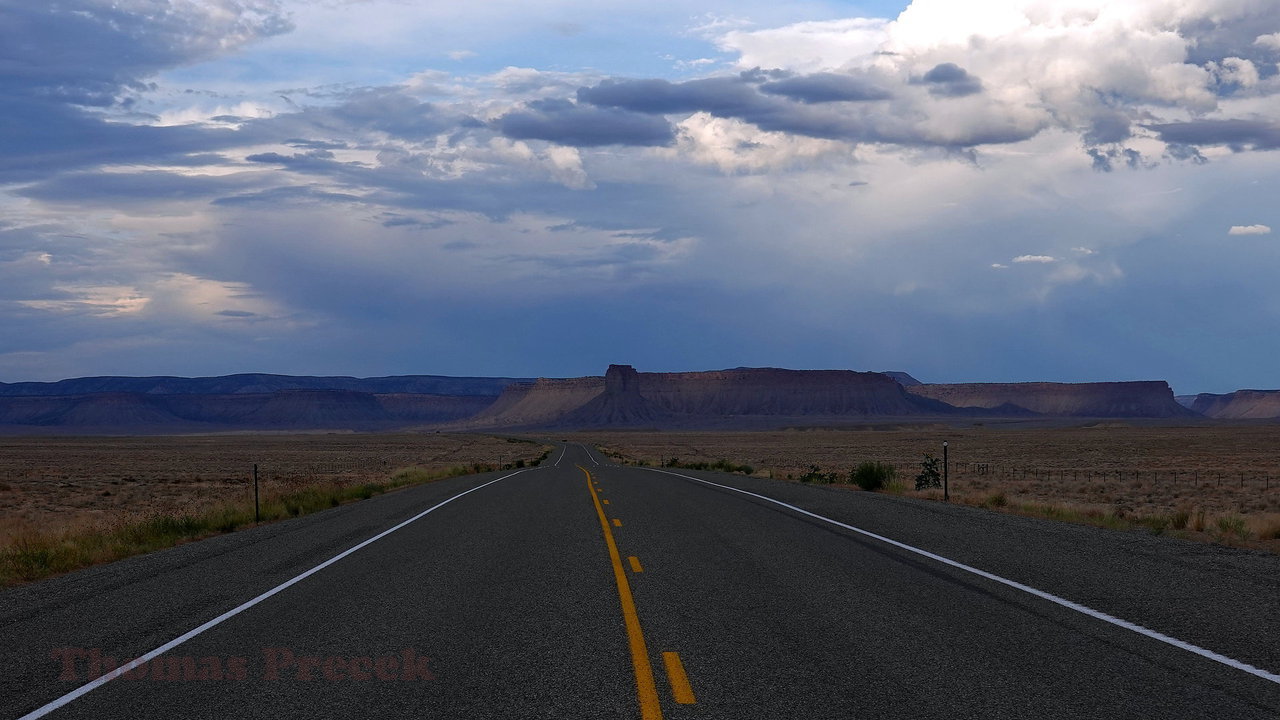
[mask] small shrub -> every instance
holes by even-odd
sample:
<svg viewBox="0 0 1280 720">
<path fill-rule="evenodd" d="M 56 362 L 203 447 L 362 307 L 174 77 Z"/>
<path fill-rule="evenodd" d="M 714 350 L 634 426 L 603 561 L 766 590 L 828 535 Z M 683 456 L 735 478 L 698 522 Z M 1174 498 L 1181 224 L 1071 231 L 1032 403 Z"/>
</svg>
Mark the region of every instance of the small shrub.
<svg viewBox="0 0 1280 720">
<path fill-rule="evenodd" d="M 1002 491 L 991 494 L 986 500 L 986 505 L 995 508 L 1002 508 L 1008 505 L 1007 495 Z"/>
<path fill-rule="evenodd" d="M 915 486 L 916 490 L 922 490 L 934 488 L 940 488 L 942 485 L 942 478 L 939 469 L 939 459 L 928 453 L 924 453 L 924 459 L 921 464 L 921 472 L 915 477 Z"/>
<path fill-rule="evenodd" d="M 893 466 L 885 463 L 870 461 L 860 464 L 850 472 L 851 481 L 863 490 L 870 491 L 880 490 L 895 478 L 896 472 Z"/>
</svg>

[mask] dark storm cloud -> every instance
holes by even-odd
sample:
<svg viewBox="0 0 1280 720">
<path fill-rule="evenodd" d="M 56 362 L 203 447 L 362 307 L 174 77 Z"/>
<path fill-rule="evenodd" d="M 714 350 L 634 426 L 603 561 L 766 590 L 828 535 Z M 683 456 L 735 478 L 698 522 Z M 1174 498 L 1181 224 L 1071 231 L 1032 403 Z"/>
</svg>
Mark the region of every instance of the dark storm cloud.
<svg viewBox="0 0 1280 720">
<path fill-rule="evenodd" d="M 274 208 L 284 204 L 296 204 L 319 203 L 332 204 L 336 203 L 349 204 L 364 204 L 366 199 L 350 194 L 332 192 L 311 187 L 284 186 L 253 192 L 245 193 L 219 198 L 212 201 L 213 205 L 228 206 L 250 206 Z"/>
<path fill-rule="evenodd" d="M 911 82 L 926 86 L 931 94 L 938 97 L 962 97 L 979 93 L 983 90 L 980 79 L 970 74 L 964 69 L 953 63 L 948 62 L 937 65 L 928 71 L 920 78 Z"/>
<path fill-rule="evenodd" d="M 340 104 L 327 110 L 316 110 L 307 114 L 319 124 L 334 124 L 356 137 L 375 131 L 408 140 L 423 140 L 459 126 L 462 117 L 456 113 L 442 111 L 432 104 L 421 102 L 403 93 L 398 87 L 360 89 L 345 96 Z"/>
<path fill-rule="evenodd" d="M 387 213 L 388 218 L 382 222 L 383 227 L 393 228 L 396 227 L 402 227 L 415 228 L 421 230 L 433 230 L 456 224 L 454 221 L 443 218 L 437 218 L 430 220 L 424 220 L 395 213 Z"/>
<path fill-rule="evenodd" d="M 723 117 L 734 117 L 755 114 L 771 102 L 758 93 L 754 84 L 739 77 L 719 77 L 676 83 L 658 79 L 626 80 L 606 80 L 594 87 L 578 89 L 579 101 L 602 107 L 619 108 L 635 112 L 660 114 L 706 112 Z"/>
<path fill-rule="evenodd" d="M 335 162 L 333 153 L 326 150 L 313 150 L 308 152 L 288 155 L 272 152 L 247 155 L 245 161 L 254 163 L 276 165 L 295 171 L 322 174 L 337 174 L 341 169 L 337 167 L 345 164 Z"/>
<path fill-rule="evenodd" d="M 734 76 L 674 83 L 663 80 L 607 80 L 594 87 L 578 89 L 579 102 L 635 112 L 656 114 L 705 112 L 718 117 L 739 119 L 766 130 L 834 140 L 889 143 L 910 146 L 931 146 L 952 149 L 978 145 L 1019 142 L 1035 134 L 1036 128 L 1015 127 L 998 118 L 943 140 L 928 136 L 905 122 L 895 109 L 882 103 L 866 102 L 877 99 L 870 83 L 859 85 L 869 95 L 854 103 L 817 102 L 823 92 L 834 93 L 839 86 L 825 78 L 811 75 L 769 80 L 763 84 L 794 82 L 790 87 L 795 95 L 806 97 L 808 101 L 795 102 L 783 94 L 764 94 L 758 84 L 766 75 L 753 71 Z M 944 86 L 949 75 L 944 72 L 940 81 Z M 849 91 L 851 86 L 845 83 L 844 90 Z"/>
<path fill-rule="evenodd" d="M 43 97 L 74 104 L 100 107 L 114 104 L 122 90 L 142 87 L 145 79 L 160 70 L 214 55 L 253 39 L 285 32 L 292 27 L 275 1 L 231 0 L 212 10 L 193 3 L 155 8 L 156 3 L 124 3 L 101 0 L 69 0 L 58 2 L 6 2 L 0 5 L 0 67 L 4 68 L 0 94 Z"/>
<path fill-rule="evenodd" d="M 1086 152 L 1092 159 L 1092 167 L 1095 171 L 1104 172 L 1112 172 L 1115 168 L 1117 162 L 1132 170 L 1151 169 L 1155 166 L 1144 158 L 1139 151 L 1129 148 L 1116 148 L 1087 148 Z"/>
<path fill-rule="evenodd" d="M 512 139 L 535 139 L 579 147 L 592 147 L 609 145 L 660 146 L 672 144 L 675 135 L 669 123 L 664 119 L 612 108 L 603 108 L 573 103 L 566 100 L 543 100 L 531 103 L 524 109 L 511 112 L 497 119 L 493 125 L 499 132 Z"/>
<path fill-rule="evenodd" d="M 1184 122 L 1147 125 L 1149 129 L 1155 131 L 1164 142 L 1173 145 L 1199 146 L 1208 145 L 1225 145 L 1236 151 L 1250 150 L 1272 150 L 1280 148 L 1280 123 L 1258 120 L 1231 119 L 1227 120 L 1196 120 Z"/>
<path fill-rule="evenodd" d="M 203 175 L 191 176 L 161 171 L 147 171 L 134 173 L 68 173 L 13 191 L 17 195 L 47 202 L 58 202 L 82 204 L 124 204 L 206 199 L 251 187 L 259 181 L 242 174 L 218 176 Z"/>
<path fill-rule="evenodd" d="M 1258 35 L 1273 32 L 1280 27 L 1280 5 L 1273 2 L 1260 2 L 1248 4 L 1240 3 L 1235 14 L 1214 14 L 1187 20 L 1177 29 L 1180 36 L 1196 39 L 1187 48 L 1187 62 L 1200 65 L 1210 62 L 1221 62 L 1224 58 L 1237 57 L 1255 62 L 1263 78 L 1276 74 L 1275 64 L 1280 58 L 1280 49 L 1254 43 Z"/>
<path fill-rule="evenodd" d="M 287 31 L 290 26 L 276 0 L 227 0 L 214 9 L 197 4 L 163 4 L 163 12 L 156 12 L 155 3 L 70 0 L 63 2 L 0 2 L 0 182 L 30 181 L 59 171 L 113 162 L 199 164 L 190 156 L 224 148 L 235 142 L 232 133 L 192 127 L 152 127 L 113 123 L 84 108 L 129 108 L 129 93 L 146 88 L 149 77 L 162 70 L 213 56 L 255 39 Z"/>
<path fill-rule="evenodd" d="M 322 150 L 334 150 L 347 149 L 351 146 L 345 142 L 314 140 L 307 140 L 295 138 L 284 140 L 284 142 L 292 147 L 307 149 Z"/>
<path fill-rule="evenodd" d="M 781 80 L 763 83 L 760 87 L 762 93 L 785 96 L 790 99 L 805 103 L 858 102 L 872 101 L 889 99 L 892 95 L 886 90 L 859 78 L 844 74 L 828 73 L 817 73 L 809 75 L 793 77 Z"/>
<path fill-rule="evenodd" d="M 1122 142 L 1131 136 L 1131 128 L 1129 119 L 1124 115 L 1117 112 L 1103 112 L 1096 115 L 1091 119 L 1089 127 L 1085 134 L 1085 141 L 1092 145 L 1117 143 Z"/>
<path fill-rule="evenodd" d="M 244 136 L 229 130 L 187 126 L 159 127 L 107 122 L 102 118 L 79 108 L 49 101 L 37 100 L 13 105 L 0 111 L 0 183 L 28 181 L 62 171 L 112 163 L 196 165 L 211 160 L 210 151 L 228 148 L 244 141 Z"/>
</svg>

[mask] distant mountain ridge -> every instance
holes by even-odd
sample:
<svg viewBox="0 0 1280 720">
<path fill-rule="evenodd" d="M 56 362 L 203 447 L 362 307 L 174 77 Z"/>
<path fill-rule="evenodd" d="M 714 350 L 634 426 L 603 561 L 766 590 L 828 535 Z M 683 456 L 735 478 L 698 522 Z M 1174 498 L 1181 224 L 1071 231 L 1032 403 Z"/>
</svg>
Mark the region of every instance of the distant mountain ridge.
<svg viewBox="0 0 1280 720">
<path fill-rule="evenodd" d="M 114 376 L 88 377 L 49 382 L 0 383 L 0 397 L 43 397 L 85 395 L 99 393 L 134 393 L 168 395 L 211 395 L 260 394 L 286 390 L 337 390 L 381 394 L 412 394 L 497 397 L 507 385 L 517 382 L 530 382 L 528 378 L 478 377 L 461 377 L 418 375 L 360 378 L 345 376 L 296 376 L 254 373 L 192 378 L 168 376 L 136 377 Z"/>
<path fill-rule="evenodd" d="M 118 393 L 97 393 L 88 395 L 0 397 L 0 427 L 10 432 L 90 432 L 94 434 L 143 434 L 185 432 L 218 432 L 236 430 L 384 430 L 417 425 L 436 425 L 472 416 L 493 402 L 492 396 L 456 396 L 413 394 L 376 394 L 339 390 L 285 390 L 272 393 L 227 395 Z"/>
<path fill-rule="evenodd" d="M 1177 422 L 1197 418 L 1280 420 L 1280 391 L 1244 390 L 1229 394 L 1200 396 L 1176 398 L 1165 381 L 1072 383 L 984 383 L 924 384 L 902 371 L 802 370 L 739 367 L 727 370 L 666 373 L 639 372 L 630 365 L 611 365 L 605 375 L 560 379 L 485 378 L 418 375 L 360 378 L 344 376 L 293 376 L 253 373 L 213 377 L 88 377 L 45 383 L 0 383 L 0 433 L 154 434 L 187 432 L 349 430 L 370 431 L 417 428 L 463 431 L 608 428 L 753 429 L 858 422 L 881 418 L 942 420 L 991 418 L 1015 421 L 1061 418 L 1144 418 Z"/>
</svg>

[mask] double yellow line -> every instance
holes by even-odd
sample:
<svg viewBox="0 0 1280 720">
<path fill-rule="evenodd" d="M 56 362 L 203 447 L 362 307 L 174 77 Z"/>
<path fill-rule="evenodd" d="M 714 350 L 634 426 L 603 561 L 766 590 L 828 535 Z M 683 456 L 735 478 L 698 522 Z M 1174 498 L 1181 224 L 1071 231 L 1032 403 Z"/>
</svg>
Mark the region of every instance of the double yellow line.
<svg viewBox="0 0 1280 720">
<path fill-rule="evenodd" d="M 637 694 L 642 720 L 662 720 L 663 716 L 652 667 L 629 582 L 623 563 L 601 500 L 593 484 L 592 476 L 586 468 L 578 466 L 586 477 L 588 489 L 592 497 L 603 532 L 612 566 L 620 599 L 636 681 Z M 665 652 L 663 657 L 677 702 L 684 704 L 695 702 L 692 691 L 677 653 Z M 639 561 L 631 556 L 630 561 L 634 569 L 639 572 Z"/>
</svg>

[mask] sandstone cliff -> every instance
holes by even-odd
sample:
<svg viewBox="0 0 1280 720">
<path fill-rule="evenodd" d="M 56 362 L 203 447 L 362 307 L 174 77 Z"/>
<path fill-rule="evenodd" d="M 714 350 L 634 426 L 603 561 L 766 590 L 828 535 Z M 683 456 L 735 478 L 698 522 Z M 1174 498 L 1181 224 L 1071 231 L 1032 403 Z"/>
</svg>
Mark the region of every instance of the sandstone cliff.
<svg viewBox="0 0 1280 720">
<path fill-rule="evenodd" d="M 1197 395 L 1192 405 L 1192 409 L 1207 417 L 1219 419 L 1271 419 L 1280 418 L 1280 390 L 1239 390 L 1228 394 L 1214 394 L 1204 393 Z"/>
<path fill-rule="evenodd" d="M 943 403 L 907 394 L 896 381 L 880 373 L 844 371 L 803 371 L 766 368 L 742 368 L 721 371 L 677 373 L 638 373 L 629 365 L 612 365 L 604 378 L 592 377 L 567 380 L 540 380 L 530 385 L 512 385 L 490 408 L 462 424 L 469 427 L 696 427 L 749 425 L 753 419 L 798 420 L 898 416 L 936 416 L 955 412 Z"/>
<path fill-rule="evenodd" d="M 1165 418 L 1192 417 L 1196 414 L 1176 403 L 1171 389 L 1165 381 L 1140 381 L 1135 382 L 1063 383 L 1004 383 L 926 384 L 906 388 L 909 393 L 941 401 L 960 409 L 973 408 L 989 409 L 1012 415 L 1032 413 L 1045 416 L 1110 418 L 1117 417 Z"/>
<path fill-rule="evenodd" d="M 586 404 L 605 390 L 605 380 L 599 376 L 567 379 L 540 379 L 531 383 L 518 383 L 507 386 L 497 400 L 478 414 L 459 423 L 459 427 L 469 428 L 531 426 L 549 426 Z"/>
</svg>

